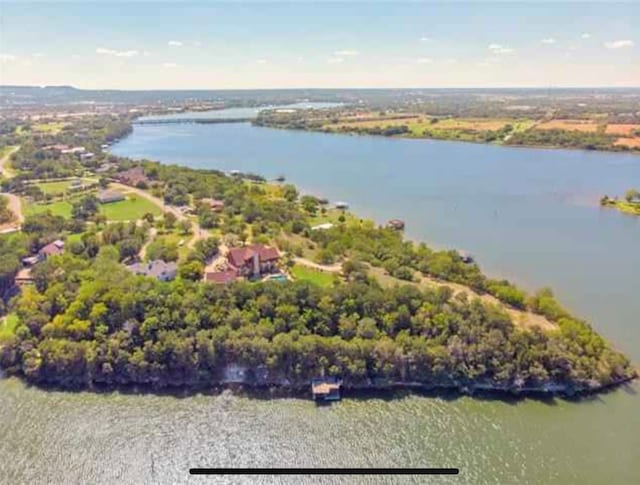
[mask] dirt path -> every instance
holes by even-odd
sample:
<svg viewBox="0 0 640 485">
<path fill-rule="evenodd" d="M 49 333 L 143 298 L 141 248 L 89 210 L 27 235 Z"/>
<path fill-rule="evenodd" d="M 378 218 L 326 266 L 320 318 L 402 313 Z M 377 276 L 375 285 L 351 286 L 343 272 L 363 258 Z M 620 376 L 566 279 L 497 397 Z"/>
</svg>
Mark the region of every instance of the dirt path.
<svg viewBox="0 0 640 485">
<path fill-rule="evenodd" d="M 488 294 L 480 294 L 468 287 L 460 284 L 439 280 L 435 278 L 416 274 L 419 278 L 418 282 L 412 284 L 427 288 L 449 287 L 453 291 L 454 295 L 461 293 L 465 293 L 472 298 L 480 298 L 483 302 L 501 307 L 507 312 L 514 324 L 524 328 L 530 328 L 536 326 L 544 330 L 556 330 L 558 327 L 544 316 L 527 311 L 519 310 L 506 305 L 502 302 L 493 296 Z M 383 286 L 387 286 L 399 283 L 406 283 L 390 276 L 381 268 L 375 267 L 370 267 L 369 271 Z"/>
<path fill-rule="evenodd" d="M 0 175 L 6 178 L 11 178 L 14 174 L 7 168 L 5 166 L 9 160 L 10 156 L 19 150 L 21 146 L 15 146 L 0 159 Z"/>
<path fill-rule="evenodd" d="M 152 195 L 147 191 L 119 183 L 111 181 L 110 186 L 119 190 L 125 193 L 132 193 L 148 200 L 160 208 L 164 212 L 171 212 L 179 221 L 186 220 L 191 222 L 193 234 L 187 245 L 188 249 L 193 249 L 197 241 L 208 237 L 208 232 L 202 229 L 197 222 L 188 218 L 185 214 L 175 207 L 169 206 L 161 199 Z"/>
<path fill-rule="evenodd" d="M 139 255 L 140 260 L 144 261 L 146 254 L 147 249 L 150 244 L 154 241 L 156 236 L 157 236 L 157 229 L 153 227 L 152 227 L 149 232 L 149 238 L 147 242 L 142 246 L 140 250 Z"/>
<path fill-rule="evenodd" d="M 332 265 L 324 265 L 318 264 L 309 260 L 305 258 L 298 257 L 294 257 L 293 261 L 297 264 L 308 267 L 315 270 L 323 272 L 336 273 L 340 273 L 342 270 L 342 263 L 336 263 Z"/>
</svg>

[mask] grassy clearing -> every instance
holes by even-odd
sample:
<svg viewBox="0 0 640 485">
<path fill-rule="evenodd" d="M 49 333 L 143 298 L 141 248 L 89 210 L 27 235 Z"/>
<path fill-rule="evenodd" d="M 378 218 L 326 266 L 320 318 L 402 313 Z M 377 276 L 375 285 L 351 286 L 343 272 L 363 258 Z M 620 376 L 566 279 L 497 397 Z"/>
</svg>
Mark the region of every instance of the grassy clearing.
<svg viewBox="0 0 640 485">
<path fill-rule="evenodd" d="M 53 195 L 64 194 L 70 189 L 71 185 L 74 181 L 74 179 L 70 179 L 72 180 L 68 180 L 49 182 L 42 182 L 35 184 L 46 194 Z M 97 182 L 97 179 L 84 178 L 80 178 L 81 182 L 84 184 L 92 184 Z"/>
<path fill-rule="evenodd" d="M 291 270 L 291 273 L 296 280 L 307 281 L 321 287 L 327 287 L 332 286 L 337 277 L 333 274 L 319 271 L 300 265 L 294 265 Z"/>
<path fill-rule="evenodd" d="M 50 122 L 46 123 L 40 123 L 32 125 L 32 130 L 44 133 L 52 134 L 56 134 L 60 132 L 64 127 L 68 125 L 68 123 L 62 122 Z"/>
<path fill-rule="evenodd" d="M 157 205 L 145 198 L 130 194 L 126 200 L 100 205 L 100 212 L 106 216 L 109 221 L 127 221 L 138 220 L 147 213 L 152 213 L 154 217 L 162 214 L 161 210 Z"/>
<path fill-rule="evenodd" d="M 14 314 L 9 314 L 3 319 L 5 320 L 0 321 L 0 338 L 8 337 L 14 334 L 16 328 L 19 323 L 18 317 Z"/>
<path fill-rule="evenodd" d="M 321 224 L 329 223 L 338 224 L 343 223 L 349 225 L 359 225 L 364 221 L 357 217 L 351 212 L 339 209 L 332 208 L 330 209 L 326 209 L 325 213 L 318 211 L 317 215 L 308 217 L 308 222 L 312 227 Z M 344 222 L 340 221 L 340 216 L 344 216 Z"/>
<path fill-rule="evenodd" d="M 49 211 L 54 215 L 69 218 L 71 217 L 72 206 L 70 201 L 65 200 L 53 202 L 48 204 L 32 203 L 26 202 L 23 198 L 22 201 L 23 212 L 25 216 L 35 215 Z"/>
</svg>

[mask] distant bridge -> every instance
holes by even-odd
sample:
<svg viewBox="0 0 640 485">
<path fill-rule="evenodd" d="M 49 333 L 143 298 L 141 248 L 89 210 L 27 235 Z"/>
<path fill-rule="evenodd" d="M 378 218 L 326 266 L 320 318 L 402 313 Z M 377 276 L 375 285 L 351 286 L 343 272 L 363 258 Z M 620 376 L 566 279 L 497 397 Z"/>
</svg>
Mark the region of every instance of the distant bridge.
<svg viewBox="0 0 640 485">
<path fill-rule="evenodd" d="M 161 119 L 140 119 L 133 121 L 133 125 L 148 125 L 171 124 L 207 124 L 230 123 L 250 122 L 255 118 L 163 118 Z"/>
</svg>

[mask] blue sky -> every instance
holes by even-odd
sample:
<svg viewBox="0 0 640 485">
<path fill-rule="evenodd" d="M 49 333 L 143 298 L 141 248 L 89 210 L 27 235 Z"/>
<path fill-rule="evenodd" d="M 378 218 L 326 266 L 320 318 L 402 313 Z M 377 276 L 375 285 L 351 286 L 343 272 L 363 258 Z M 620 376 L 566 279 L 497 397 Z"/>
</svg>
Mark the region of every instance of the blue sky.
<svg viewBox="0 0 640 485">
<path fill-rule="evenodd" d="M 133 89 L 325 87 L 635 86 L 640 86 L 640 2 L 616 3 L 400 2 L 322 2 L 284 3 L 262 2 L 112 2 L 94 3 L 62 2 L 33 3 L 0 1 L 0 84 L 69 84 L 84 88 L 104 88 Z"/>
</svg>

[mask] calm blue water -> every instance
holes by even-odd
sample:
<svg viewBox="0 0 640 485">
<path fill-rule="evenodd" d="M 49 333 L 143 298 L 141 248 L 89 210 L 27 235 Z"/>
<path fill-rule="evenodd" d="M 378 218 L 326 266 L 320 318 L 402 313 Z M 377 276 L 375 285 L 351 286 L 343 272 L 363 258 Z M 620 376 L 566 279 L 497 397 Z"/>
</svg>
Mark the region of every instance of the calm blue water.
<svg viewBox="0 0 640 485">
<path fill-rule="evenodd" d="M 508 278 L 529 289 L 550 285 L 565 305 L 594 324 L 601 332 L 640 362 L 640 299 L 637 292 L 640 287 L 640 218 L 597 207 L 601 194 L 622 194 L 627 188 L 640 186 L 640 156 L 614 153 L 514 148 L 465 143 L 324 134 L 254 127 L 248 124 L 136 126 L 133 134 L 113 147 L 114 154 L 156 160 L 199 168 L 250 171 L 273 177 L 282 174 L 308 192 L 350 202 L 353 211 L 381 222 L 396 217 L 407 221 L 407 236 L 438 246 L 464 249 L 474 254 L 487 273 Z"/>
</svg>

